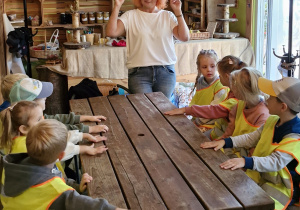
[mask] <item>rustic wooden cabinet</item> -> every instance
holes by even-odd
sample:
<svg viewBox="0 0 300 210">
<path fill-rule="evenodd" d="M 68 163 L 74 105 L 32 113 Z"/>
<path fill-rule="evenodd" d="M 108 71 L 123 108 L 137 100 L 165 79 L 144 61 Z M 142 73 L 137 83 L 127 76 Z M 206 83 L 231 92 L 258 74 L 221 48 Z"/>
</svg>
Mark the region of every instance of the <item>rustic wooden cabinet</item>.
<svg viewBox="0 0 300 210">
<path fill-rule="evenodd" d="M 28 26 L 33 29 L 38 28 L 39 32 L 34 38 L 34 45 L 44 43 L 46 32 L 46 39 L 49 40 L 54 30 L 58 28 L 61 29 L 59 34 L 59 38 L 60 42 L 64 42 L 66 40 L 66 36 L 64 28 L 70 26 L 66 24 L 60 24 L 60 14 L 71 11 L 69 8 L 71 4 L 75 5 L 73 0 L 27 0 L 27 15 L 32 17 L 39 16 L 39 24 L 36 26 Z M 113 0 L 79 0 L 79 12 L 96 12 L 100 11 L 105 12 L 112 12 Z M 24 19 L 24 13 L 23 0 L 4 0 L 3 3 L 4 12 L 8 15 L 12 14 L 16 14 L 17 19 Z M 99 29 L 103 36 L 105 33 L 105 28 L 106 24 L 105 23 L 101 24 L 86 24 L 83 26 L 94 27 L 98 33 Z M 133 4 L 131 0 L 126 0 L 122 6 L 121 11 L 126 11 L 134 8 Z M 53 25 L 47 27 L 46 22 L 50 20 L 52 21 Z"/>
<path fill-rule="evenodd" d="M 206 21 L 205 2 L 207 1 L 203 0 L 184 0 L 184 5 L 183 10 L 184 17 L 187 24 L 187 25 L 191 25 L 193 23 L 199 23 L 199 27 L 196 28 L 206 29 Z"/>
</svg>

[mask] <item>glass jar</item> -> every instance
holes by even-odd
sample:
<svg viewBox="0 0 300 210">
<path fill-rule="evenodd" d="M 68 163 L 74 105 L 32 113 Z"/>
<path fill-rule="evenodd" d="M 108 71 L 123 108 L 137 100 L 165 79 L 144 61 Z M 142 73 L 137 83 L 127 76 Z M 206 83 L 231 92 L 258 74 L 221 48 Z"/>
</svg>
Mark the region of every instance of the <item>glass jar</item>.
<svg viewBox="0 0 300 210">
<path fill-rule="evenodd" d="M 86 13 L 81 13 L 81 23 L 84 24 L 88 24 L 88 18 Z"/>
<path fill-rule="evenodd" d="M 66 21 L 66 17 L 65 13 L 61 13 L 60 16 L 60 23 L 62 24 L 66 24 L 67 22 Z"/>
<path fill-rule="evenodd" d="M 109 20 L 109 12 L 104 12 L 104 23 L 107 23 Z"/>
<path fill-rule="evenodd" d="M 91 24 L 95 23 L 95 17 L 94 12 L 89 12 L 88 15 L 88 23 Z"/>
<path fill-rule="evenodd" d="M 96 15 L 97 23 L 103 23 L 103 12 L 97 12 Z"/>
<path fill-rule="evenodd" d="M 66 23 L 68 24 L 72 24 L 72 14 L 69 12 L 67 12 L 65 13 L 66 17 Z"/>
</svg>

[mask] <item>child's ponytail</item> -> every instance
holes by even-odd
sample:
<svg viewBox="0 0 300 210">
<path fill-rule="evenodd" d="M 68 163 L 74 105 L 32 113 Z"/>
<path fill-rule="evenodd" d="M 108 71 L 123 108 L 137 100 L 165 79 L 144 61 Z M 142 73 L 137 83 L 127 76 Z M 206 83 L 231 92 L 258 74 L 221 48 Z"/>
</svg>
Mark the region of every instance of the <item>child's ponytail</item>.
<svg viewBox="0 0 300 210">
<path fill-rule="evenodd" d="M 12 106 L 11 106 L 1 112 L 1 120 L 3 124 L 3 131 L 2 133 L 0 145 L 1 149 L 5 148 L 11 150 L 12 142 L 12 138 L 18 135 L 19 133 L 19 127 L 22 125 L 28 126 L 28 122 L 33 113 L 32 114 L 32 109 L 33 109 L 39 105 L 36 102 L 32 101 L 21 101 Z"/>
<path fill-rule="evenodd" d="M 7 148 L 11 148 L 12 130 L 11 112 L 13 108 L 12 107 L 8 107 L 8 108 L 2 111 L 1 114 L 2 127 L 3 127 L 1 139 L 0 144 L 0 148 L 2 149 Z"/>
</svg>

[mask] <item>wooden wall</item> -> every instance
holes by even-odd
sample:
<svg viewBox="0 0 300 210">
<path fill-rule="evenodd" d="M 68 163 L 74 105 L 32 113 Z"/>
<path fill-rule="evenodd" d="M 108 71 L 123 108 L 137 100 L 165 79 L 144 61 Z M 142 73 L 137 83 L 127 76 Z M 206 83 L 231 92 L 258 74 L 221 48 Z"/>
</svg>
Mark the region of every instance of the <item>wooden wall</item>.
<svg viewBox="0 0 300 210">
<path fill-rule="evenodd" d="M 41 26 L 37 27 L 39 31 L 37 35 L 33 38 L 34 42 L 34 46 L 44 42 L 44 36 L 46 31 L 46 39 L 49 41 L 52 34 L 56 28 L 44 28 L 45 24 L 44 23 L 48 20 L 52 20 L 53 24 L 60 24 L 60 13 L 64 13 L 70 11 L 69 7 L 71 4 L 75 4 L 73 0 L 27 0 L 27 15 L 33 17 L 37 15 L 40 17 L 40 25 Z M 79 11 L 86 12 L 93 12 L 104 11 L 111 12 L 112 8 L 112 0 L 80 0 L 80 6 Z M 23 0 L 4 0 L 4 10 L 8 14 L 17 14 L 17 19 L 24 19 L 23 12 L 24 14 L 23 5 Z M 59 25 L 59 39 L 61 43 L 66 42 L 66 33 L 64 29 L 63 30 L 63 25 Z M 121 10 L 126 11 L 134 8 L 131 0 L 125 0 Z M 100 32 L 100 28 L 95 26 L 95 32 Z M 33 29 L 33 34 L 35 31 Z"/>
</svg>

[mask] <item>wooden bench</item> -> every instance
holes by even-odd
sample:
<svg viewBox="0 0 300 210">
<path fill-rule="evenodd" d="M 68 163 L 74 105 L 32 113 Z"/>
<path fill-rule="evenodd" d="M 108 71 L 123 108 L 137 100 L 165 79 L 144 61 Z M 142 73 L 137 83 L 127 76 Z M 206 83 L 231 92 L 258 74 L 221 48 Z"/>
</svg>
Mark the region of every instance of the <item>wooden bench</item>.
<svg viewBox="0 0 300 210">
<path fill-rule="evenodd" d="M 91 98 L 87 99 L 71 100 L 70 105 L 72 111 L 81 115 L 103 115 L 108 118 L 104 123 L 109 127 L 109 131 L 103 135 L 109 137 L 105 143 L 109 149 L 106 153 L 95 156 L 81 155 L 82 169 L 93 177 L 93 181 L 88 186 L 88 192 L 90 196 L 95 198 L 100 197 L 106 198 L 110 203 L 119 207 L 134 209 L 191 209 L 195 210 L 206 209 L 274 209 L 274 202 L 264 191 L 241 170 L 234 171 L 221 169 L 218 165 L 229 158 L 220 151 L 215 152 L 211 149 L 201 149 L 199 144 L 209 140 L 184 116 L 166 116 L 161 113 L 176 107 L 161 93 L 151 93 L 147 94 L 133 94 L 126 97 L 122 95 L 116 96 Z"/>
</svg>

